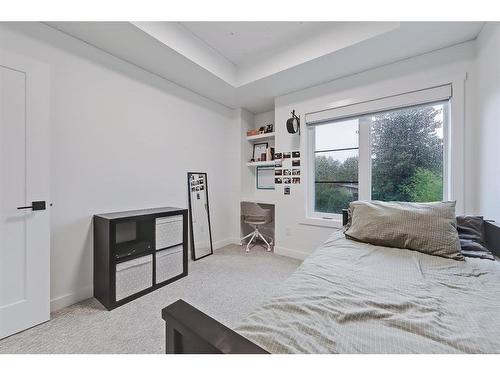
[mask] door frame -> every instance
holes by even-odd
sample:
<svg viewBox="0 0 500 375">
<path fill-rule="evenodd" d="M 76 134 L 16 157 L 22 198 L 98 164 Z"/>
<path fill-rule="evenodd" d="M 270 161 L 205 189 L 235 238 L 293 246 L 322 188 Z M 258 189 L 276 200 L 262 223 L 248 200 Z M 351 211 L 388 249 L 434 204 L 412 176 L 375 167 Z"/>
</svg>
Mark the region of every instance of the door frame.
<svg viewBox="0 0 500 375">
<path fill-rule="evenodd" d="M 37 313 L 20 311 L 18 321 L 8 323 L 7 329 L 3 328 L 2 336 L 7 336 L 41 323 L 50 319 L 50 161 L 50 147 L 51 130 L 50 125 L 50 68 L 47 64 L 19 54 L 0 48 L 0 66 L 25 74 L 25 90 L 26 100 L 25 104 L 26 138 L 26 202 L 15 202 L 16 205 L 30 205 L 32 201 L 44 200 L 48 203 L 46 211 L 27 212 L 26 229 L 26 246 L 29 252 L 29 256 L 26 260 L 26 273 L 27 277 L 26 300 L 36 306 Z M 39 266 L 47 272 L 38 272 Z"/>
</svg>

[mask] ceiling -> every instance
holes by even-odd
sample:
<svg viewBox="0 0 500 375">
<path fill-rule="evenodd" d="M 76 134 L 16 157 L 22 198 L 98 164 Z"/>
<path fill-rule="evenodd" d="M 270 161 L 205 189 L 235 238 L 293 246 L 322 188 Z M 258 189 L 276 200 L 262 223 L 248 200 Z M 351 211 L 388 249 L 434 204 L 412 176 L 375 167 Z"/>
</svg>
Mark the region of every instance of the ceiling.
<svg viewBox="0 0 500 375">
<path fill-rule="evenodd" d="M 230 108 L 242 107 L 257 114 L 274 108 L 274 97 L 316 85 L 365 70 L 476 38 L 483 26 L 480 22 L 241 22 L 50 22 L 48 25 L 97 47 L 166 79 Z"/>
<path fill-rule="evenodd" d="M 279 49 L 287 48 L 297 40 L 303 40 L 322 32 L 332 27 L 332 23 L 326 22 L 184 22 L 179 23 L 193 34 L 231 62 L 236 65 L 260 58 L 272 54 Z"/>
</svg>

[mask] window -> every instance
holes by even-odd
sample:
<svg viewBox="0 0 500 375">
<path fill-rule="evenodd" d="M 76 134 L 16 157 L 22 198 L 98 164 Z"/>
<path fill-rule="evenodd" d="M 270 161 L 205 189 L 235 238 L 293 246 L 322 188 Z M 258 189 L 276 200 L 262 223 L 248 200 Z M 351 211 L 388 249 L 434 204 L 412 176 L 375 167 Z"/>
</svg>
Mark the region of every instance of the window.
<svg viewBox="0 0 500 375">
<path fill-rule="evenodd" d="M 352 201 L 358 199 L 358 165 L 359 151 L 358 120 L 354 119 L 317 126 L 315 130 L 315 146 L 314 155 L 315 185 L 314 208 L 315 212 L 330 213 L 339 213 Z"/>
<path fill-rule="evenodd" d="M 312 150 L 314 174 L 310 215 L 315 216 L 327 216 L 333 214 L 340 214 L 342 209 L 347 207 L 349 202 L 360 199 L 411 201 L 416 202 L 445 200 L 445 146 L 444 137 L 448 119 L 449 103 L 448 99 L 434 102 L 404 107 L 325 122 L 309 127 L 312 137 Z"/>
</svg>

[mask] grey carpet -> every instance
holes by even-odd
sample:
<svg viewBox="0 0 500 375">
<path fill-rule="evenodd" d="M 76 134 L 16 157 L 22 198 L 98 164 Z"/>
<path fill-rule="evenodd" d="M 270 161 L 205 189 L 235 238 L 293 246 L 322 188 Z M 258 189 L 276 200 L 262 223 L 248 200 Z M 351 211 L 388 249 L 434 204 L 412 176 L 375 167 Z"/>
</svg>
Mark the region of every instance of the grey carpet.
<svg viewBox="0 0 500 375">
<path fill-rule="evenodd" d="M 233 327 L 267 297 L 272 294 L 287 277 L 296 269 L 300 262 L 296 260 L 265 252 L 261 247 L 255 246 L 248 255 L 240 246 L 230 245 L 216 251 L 214 255 L 189 264 L 189 272 L 188 276 L 114 310 L 109 312 L 102 307 L 96 300 L 90 299 L 53 313 L 50 321 L 0 341 L 0 353 L 164 353 L 165 337 L 164 322 L 161 318 L 161 309 L 178 299 L 183 299 L 229 327 Z"/>
</svg>

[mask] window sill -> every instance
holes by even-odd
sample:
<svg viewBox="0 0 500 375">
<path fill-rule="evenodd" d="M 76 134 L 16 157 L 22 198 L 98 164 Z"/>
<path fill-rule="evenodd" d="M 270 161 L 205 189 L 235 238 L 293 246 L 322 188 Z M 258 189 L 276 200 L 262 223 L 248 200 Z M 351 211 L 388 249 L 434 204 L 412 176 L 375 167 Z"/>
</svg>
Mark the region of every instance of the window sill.
<svg viewBox="0 0 500 375">
<path fill-rule="evenodd" d="M 304 225 L 317 226 L 321 227 L 336 228 L 342 228 L 342 221 L 336 218 L 329 219 L 325 218 L 313 217 L 307 217 L 302 220 L 299 224 Z"/>
</svg>

